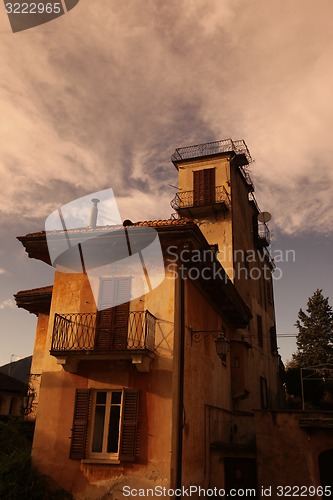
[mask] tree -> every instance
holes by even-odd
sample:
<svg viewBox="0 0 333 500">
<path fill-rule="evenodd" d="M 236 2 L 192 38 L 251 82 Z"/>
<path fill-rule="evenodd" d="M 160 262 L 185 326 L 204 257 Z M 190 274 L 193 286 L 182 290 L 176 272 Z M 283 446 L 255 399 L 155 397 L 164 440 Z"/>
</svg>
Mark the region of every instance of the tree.
<svg viewBox="0 0 333 500">
<path fill-rule="evenodd" d="M 321 289 L 317 289 L 308 300 L 306 312 L 301 309 L 298 314 L 298 319 L 295 324 L 298 330 L 297 338 L 296 342 L 297 346 L 297 352 L 292 356 L 296 366 L 303 368 L 322 364 L 333 363 L 333 311 L 328 302 L 328 298 L 324 298 Z"/>
<path fill-rule="evenodd" d="M 312 370 L 303 370 L 303 383 L 302 381 L 301 368 L 317 367 L 321 365 L 333 364 L 333 311 L 328 302 L 328 298 L 324 298 L 321 289 L 317 289 L 308 300 L 306 312 L 301 309 L 298 314 L 298 319 L 295 324 L 298 330 L 296 342 L 297 344 L 297 351 L 293 355 L 292 361 L 288 364 L 286 372 L 286 385 L 287 393 L 299 399 L 302 395 L 302 386 L 304 393 L 304 399 L 306 403 L 321 407 L 324 403 L 332 406 L 333 393 L 332 390 L 332 370 L 315 368 Z M 328 396 L 330 400 L 325 403 L 324 399 Z"/>
</svg>

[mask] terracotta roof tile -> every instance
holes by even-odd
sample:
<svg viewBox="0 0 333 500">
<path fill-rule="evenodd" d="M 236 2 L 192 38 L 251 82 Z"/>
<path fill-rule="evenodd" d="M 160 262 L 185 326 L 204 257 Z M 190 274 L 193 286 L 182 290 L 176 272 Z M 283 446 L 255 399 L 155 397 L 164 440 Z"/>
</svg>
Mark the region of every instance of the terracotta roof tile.
<svg viewBox="0 0 333 500">
<path fill-rule="evenodd" d="M 16 293 L 15 296 L 15 297 L 20 296 L 25 296 L 29 295 L 30 296 L 48 293 L 52 293 L 53 287 L 54 286 L 50 285 L 48 286 L 42 287 L 26 290 L 22 290 Z"/>
<path fill-rule="evenodd" d="M 164 219 L 160 220 L 144 221 L 139 221 L 132 224 L 135 226 L 148 226 L 155 227 L 172 226 L 176 226 L 174 225 L 180 226 L 188 224 L 193 224 L 194 222 L 192 219 L 188 218 L 180 218 L 176 219 Z"/>
<path fill-rule="evenodd" d="M 133 222 L 133 226 L 126 226 L 129 227 L 156 227 L 179 226 L 183 226 L 189 224 L 194 224 L 193 220 L 189 218 L 178 218 L 176 219 L 164 219 L 147 221 L 143 221 Z M 104 231 L 108 228 L 115 230 L 123 228 L 123 225 L 108 225 L 104 226 L 97 226 L 95 230 L 88 227 L 78 228 L 74 229 L 70 229 L 69 232 L 74 233 L 86 233 L 99 231 Z M 45 231 L 42 231 L 34 233 L 29 233 L 24 236 L 20 236 L 16 237 L 20 240 L 23 239 L 45 237 Z M 58 234 L 62 231 L 54 231 L 54 234 Z"/>
</svg>

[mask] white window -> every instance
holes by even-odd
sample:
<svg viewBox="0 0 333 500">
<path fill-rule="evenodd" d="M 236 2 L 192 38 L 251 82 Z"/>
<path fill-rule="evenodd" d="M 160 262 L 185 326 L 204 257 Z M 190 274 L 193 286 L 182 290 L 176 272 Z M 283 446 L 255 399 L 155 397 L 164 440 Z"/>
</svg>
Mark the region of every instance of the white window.
<svg viewBox="0 0 333 500">
<path fill-rule="evenodd" d="M 122 414 L 121 410 L 122 406 L 122 390 L 102 391 L 98 390 L 92 394 L 92 406 L 93 412 L 88 455 L 93 458 L 119 458 L 119 453 L 121 421 Z"/>
</svg>

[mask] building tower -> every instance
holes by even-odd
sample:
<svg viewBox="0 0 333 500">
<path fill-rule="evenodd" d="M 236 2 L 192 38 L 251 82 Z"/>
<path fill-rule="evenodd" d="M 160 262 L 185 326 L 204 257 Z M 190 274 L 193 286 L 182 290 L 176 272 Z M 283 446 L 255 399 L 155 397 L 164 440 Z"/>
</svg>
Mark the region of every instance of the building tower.
<svg viewBox="0 0 333 500">
<path fill-rule="evenodd" d="M 252 312 L 253 317 L 247 330 L 240 332 L 241 337 L 249 342 L 242 343 L 234 341 L 231 346 L 231 352 L 234 386 L 234 406 L 243 408 L 247 394 L 255 392 L 255 388 L 250 386 L 259 377 L 263 408 L 281 403 L 278 400 L 277 380 L 273 380 L 278 371 L 277 366 L 278 360 L 272 280 L 274 264 L 269 252 L 270 233 L 265 221 L 271 217 L 267 212 L 260 212 L 254 193 L 254 186 L 247 168 L 252 161 L 250 153 L 244 141 L 227 139 L 219 141 L 176 149 L 171 159 L 178 171 L 179 190 L 171 204 L 180 216 L 194 219 L 209 243 L 217 249 L 217 257 L 242 298 Z M 256 357 L 259 371 L 252 381 L 245 381 L 243 375 L 246 371 L 246 361 L 249 357 L 248 344 L 254 346 L 250 357 Z M 269 388 L 275 387 L 272 392 Z"/>
</svg>

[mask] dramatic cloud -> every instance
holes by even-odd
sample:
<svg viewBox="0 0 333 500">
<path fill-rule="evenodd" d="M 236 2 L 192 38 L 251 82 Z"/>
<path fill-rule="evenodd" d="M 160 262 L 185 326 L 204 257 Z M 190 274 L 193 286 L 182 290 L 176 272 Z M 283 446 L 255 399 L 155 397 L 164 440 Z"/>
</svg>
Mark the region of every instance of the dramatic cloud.
<svg viewBox="0 0 333 500">
<path fill-rule="evenodd" d="M 5 301 L 0 302 L 0 310 L 6 309 L 10 308 L 11 309 L 15 307 L 15 304 L 13 300 L 13 299 L 8 298 L 10 299 L 3 300 Z"/>
<path fill-rule="evenodd" d="M 173 189 L 168 186 L 176 182 L 176 171 L 168 160 L 175 147 L 224 138 L 245 139 L 256 161 L 252 169 L 262 208 L 272 211 L 275 225 L 285 232 L 317 231 L 324 233 L 333 231 L 332 183 L 333 171 L 330 166 L 333 146 L 330 136 L 333 112 L 333 101 L 330 96 L 333 83 L 331 21 L 333 10 L 331 0 L 254 1 L 230 0 L 172 0 L 166 3 L 142 0 L 115 1 L 81 0 L 77 7 L 65 16 L 39 27 L 13 35 L 5 15 L 0 18 L 1 43 L 0 52 L 3 78 L 0 83 L 1 125 L 0 173 L 2 180 L 2 217 L 14 221 L 18 217 L 37 218 L 41 221 L 57 206 L 90 192 L 112 186 L 121 201 L 126 219 L 129 202 L 135 219 L 169 216 Z"/>
</svg>

